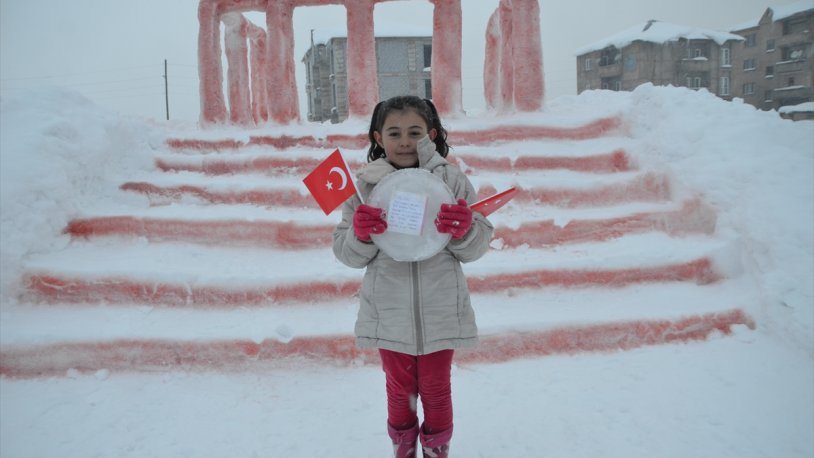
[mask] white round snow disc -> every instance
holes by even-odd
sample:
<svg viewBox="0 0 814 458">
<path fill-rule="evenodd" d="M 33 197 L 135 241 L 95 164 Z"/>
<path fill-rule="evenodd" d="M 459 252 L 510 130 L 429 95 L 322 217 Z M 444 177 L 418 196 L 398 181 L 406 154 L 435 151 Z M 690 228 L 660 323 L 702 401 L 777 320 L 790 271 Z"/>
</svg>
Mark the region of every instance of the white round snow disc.
<svg viewBox="0 0 814 458">
<path fill-rule="evenodd" d="M 373 188 L 368 198 L 368 205 L 384 209 L 388 228 L 383 234 L 371 234 L 371 240 L 384 252 L 397 261 L 419 261 L 432 257 L 443 249 L 451 239 L 451 234 L 438 232 L 434 223 L 441 204 L 455 203 L 454 195 L 443 181 L 425 169 L 411 169 L 398 170 L 387 175 Z"/>
</svg>

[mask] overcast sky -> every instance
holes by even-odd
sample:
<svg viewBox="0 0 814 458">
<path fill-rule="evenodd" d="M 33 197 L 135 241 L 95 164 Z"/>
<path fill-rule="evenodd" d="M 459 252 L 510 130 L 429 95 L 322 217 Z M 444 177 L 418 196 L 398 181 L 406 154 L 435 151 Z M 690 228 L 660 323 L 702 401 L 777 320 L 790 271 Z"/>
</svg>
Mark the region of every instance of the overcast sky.
<svg viewBox="0 0 814 458">
<path fill-rule="evenodd" d="M 160 119 L 165 119 L 164 84 L 164 59 L 168 59 L 170 119 L 197 120 L 199 115 L 197 60 L 197 0 L 0 0 L 0 97 L 14 94 L 24 88 L 54 85 L 64 86 L 80 92 L 101 105 L 121 112 Z M 672 1 L 648 0 L 541 0 L 541 26 L 547 99 L 576 93 L 576 68 L 574 50 L 650 19 L 719 30 L 725 30 L 761 16 L 767 7 L 791 4 L 798 0 L 692 0 Z M 462 0 L 463 20 L 463 108 L 473 113 L 484 108 L 482 81 L 485 27 L 489 17 L 498 4 L 498 0 Z M 344 7 L 338 6 L 296 8 L 294 16 L 297 81 L 303 105 L 304 67 L 300 61 L 310 43 L 310 30 L 315 29 L 318 36 L 345 33 Z M 433 6 L 428 0 L 404 0 L 378 4 L 375 11 L 377 30 L 410 26 L 431 31 Z M 249 19 L 265 27 L 264 16 L 254 12 Z"/>
</svg>

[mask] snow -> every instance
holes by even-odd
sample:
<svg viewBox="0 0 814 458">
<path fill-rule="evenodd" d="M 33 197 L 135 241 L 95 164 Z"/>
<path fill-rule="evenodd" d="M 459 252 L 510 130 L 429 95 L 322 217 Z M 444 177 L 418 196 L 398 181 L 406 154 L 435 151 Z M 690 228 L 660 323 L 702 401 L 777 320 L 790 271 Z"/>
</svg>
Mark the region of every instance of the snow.
<svg viewBox="0 0 814 458">
<path fill-rule="evenodd" d="M 541 269 L 641 265 L 668 259 L 683 263 L 707 252 L 732 279 L 710 287 L 689 283 L 646 284 L 618 288 L 552 289 L 476 295 L 473 301 L 482 335 L 560 326 L 585 321 L 607 322 L 745 307 L 758 324 L 755 331 L 738 325 L 731 336 L 716 335 L 704 342 L 644 347 L 623 352 L 559 355 L 494 364 L 455 365 L 453 375 L 456 427 L 451 453 L 466 457 L 812 457 L 814 447 L 814 122 L 783 120 L 776 111 L 762 112 L 740 101 L 726 102 L 705 91 L 644 85 L 631 92 L 590 91 L 549 101 L 544 112 L 511 116 L 450 119 L 451 130 L 506 124 L 578 125 L 581 121 L 622 113 L 626 124 L 623 134 L 576 142 L 545 140 L 453 148 L 452 155 L 552 154 L 576 156 L 626 149 L 643 170 L 656 171 L 670 178 L 674 202 L 635 202 L 596 208 L 525 207 L 511 203 L 492 216 L 496 224 L 510 226 L 544 216 L 560 222 L 678 206 L 683 199 L 699 197 L 718 212 L 715 235 L 674 238 L 658 233 L 550 248 L 496 249 L 465 268 L 469 275 L 518 269 L 518 259 Z M 46 307 L 19 303 L 17 281 L 25 268 L 60 265 L 65 270 L 92 273 L 97 262 L 142 278 L 171 277 L 185 281 L 237 285 L 268 277 L 309 278 L 317 261 L 321 276 L 338 280 L 359 279 L 360 273 L 323 256 L 330 250 L 290 251 L 150 243 L 144 240 L 72 241 L 61 231 L 72 218 L 93 214 L 134 214 L 190 218 L 221 217 L 334 224 L 338 215 L 247 206 L 199 207 L 185 201 L 151 208 L 144 197 L 118 191 L 121 182 L 156 176 L 153 159 L 167 154 L 165 137 L 237 138 L 282 132 L 273 125 L 248 132 L 228 129 L 201 132 L 186 124 L 156 122 L 105 111 L 72 91 L 56 88 L 0 99 L 0 278 L 0 345 L 127 338 L 137 331 L 156 339 L 246 338 L 287 341 L 296 336 L 349 334 L 357 306 L 345 301 L 292 307 L 201 310 L 122 305 Z M 0 379 L 0 456 L 51 457 L 121 456 L 130 457 L 390 456 L 385 429 L 384 375 L 373 366 L 322 366 L 305 362 L 287 367 L 255 371 L 124 373 L 108 370 L 29 380 Z M 474 185 L 579 186 L 575 172 L 549 171 L 511 175 L 473 175 Z M 209 178 L 222 189 L 275 188 L 294 182 L 299 177 L 270 177 L 260 173 Z M 363 122 L 355 121 L 318 128 L 351 135 L 367 131 Z M 598 185 L 628 180 L 640 172 L 627 172 L 616 176 L 598 173 L 586 179 Z M 164 176 L 162 184 L 193 183 L 201 178 L 188 173 Z M 313 135 L 315 127 L 305 123 L 284 128 L 287 135 Z M 320 157 L 324 152 L 303 149 L 277 151 L 273 154 Z M 262 148 L 246 148 L 244 158 L 262 154 Z M 104 259 L 111 249 L 122 257 L 114 261 Z M 584 304 L 601 304 L 587 317 Z M 363 151 L 344 151 L 347 158 L 361 157 Z"/>
<path fill-rule="evenodd" d="M 601 50 L 611 46 L 621 49 L 636 41 L 641 41 L 661 44 L 681 39 L 696 40 L 712 40 L 721 45 L 730 40 L 741 41 L 745 39 L 741 36 L 729 33 L 690 26 L 678 25 L 655 20 L 651 20 L 645 23 L 637 25 L 594 43 L 578 48 L 574 54 L 578 56 Z"/>
<path fill-rule="evenodd" d="M 806 102 L 795 105 L 785 106 L 778 108 L 778 113 L 784 113 L 807 112 L 814 112 L 814 102 Z"/>
</svg>

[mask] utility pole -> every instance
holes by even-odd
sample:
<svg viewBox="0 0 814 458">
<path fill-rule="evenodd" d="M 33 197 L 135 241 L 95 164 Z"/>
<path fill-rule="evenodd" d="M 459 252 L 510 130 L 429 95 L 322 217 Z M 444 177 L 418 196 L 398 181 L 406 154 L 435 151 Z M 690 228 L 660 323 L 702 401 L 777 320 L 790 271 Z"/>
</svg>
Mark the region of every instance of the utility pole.
<svg viewBox="0 0 814 458">
<path fill-rule="evenodd" d="M 167 59 L 165 59 L 164 62 L 164 74 L 163 76 L 165 80 L 165 94 L 166 116 L 166 120 L 169 120 L 169 110 L 168 87 L 168 80 L 167 63 Z"/>
</svg>

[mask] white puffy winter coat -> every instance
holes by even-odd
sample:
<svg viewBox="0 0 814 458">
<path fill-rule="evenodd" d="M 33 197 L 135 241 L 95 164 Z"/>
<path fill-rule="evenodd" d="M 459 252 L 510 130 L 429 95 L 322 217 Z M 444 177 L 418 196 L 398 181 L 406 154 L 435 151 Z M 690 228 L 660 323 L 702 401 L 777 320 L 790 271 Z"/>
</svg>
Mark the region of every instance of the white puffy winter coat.
<svg viewBox="0 0 814 458">
<path fill-rule="evenodd" d="M 494 226 L 478 212 L 473 212 L 473 222 L 470 230 L 462 239 L 450 241 L 442 251 L 428 259 L 415 262 L 402 262 L 394 260 L 375 245 L 357 240 L 352 225 L 353 215 L 361 200 L 355 195 L 343 205 L 342 221 L 338 224 L 333 234 L 333 250 L 338 260 L 353 268 L 366 268 L 360 294 L 360 307 L 355 328 L 358 348 L 380 348 L 415 355 L 427 354 L 442 350 L 470 347 L 477 343 L 477 328 L 466 281 L 460 263 L 475 261 L 487 252 Z M 419 166 L 439 177 L 446 183 L 457 199 L 462 198 L 471 204 L 476 201 L 476 191 L 466 176 L 434 151 L 419 151 Z M 358 175 L 357 187 L 365 200 L 383 175 L 396 170 L 384 159 L 379 159 L 366 165 Z"/>
</svg>

